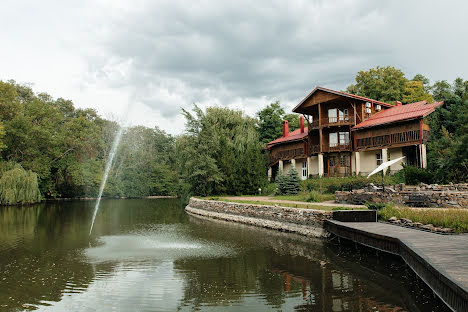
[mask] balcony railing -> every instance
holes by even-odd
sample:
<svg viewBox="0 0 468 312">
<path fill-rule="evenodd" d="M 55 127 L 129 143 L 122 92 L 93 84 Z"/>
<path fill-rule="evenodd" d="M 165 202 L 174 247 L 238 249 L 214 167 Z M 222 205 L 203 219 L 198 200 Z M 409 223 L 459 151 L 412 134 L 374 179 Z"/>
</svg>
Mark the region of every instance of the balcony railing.
<svg viewBox="0 0 468 312">
<path fill-rule="evenodd" d="M 351 151 L 351 143 L 346 143 L 348 144 L 330 144 L 326 149 L 326 151 L 331 152 L 347 151 Z"/>
<path fill-rule="evenodd" d="M 420 141 L 420 132 L 417 130 L 411 130 L 409 131 L 396 133 L 392 133 L 384 135 L 356 139 L 356 145 L 357 149 L 363 149 L 377 147 L 382 147 L 405 143 L 412 143 Z"/>
<path fill-rule="evenodd" d="M 296 148 L 298 149 L 294 149 L 279 151 L 276 153 L 271 155 L 270 159 L 271 163 L 273 163 L 279 160 L 287 160 L 299 158 L 306 158 L 304 148 Z"/>
<path fill-rule="evenodd" d="M 354 117 L 352 116 L 341 116 L 339 117 L 334 117 L 322 118 L 322 126 L 325 125 L 329 125 L 327 126 L 334 125 L 354 125 Z"/>
<path fill-rule="evenodd" d="M 310 154 L 315 154 L 320 153 L 320 145 L 310 145 L 310 146 L 309 150 Z"/>
</svg>

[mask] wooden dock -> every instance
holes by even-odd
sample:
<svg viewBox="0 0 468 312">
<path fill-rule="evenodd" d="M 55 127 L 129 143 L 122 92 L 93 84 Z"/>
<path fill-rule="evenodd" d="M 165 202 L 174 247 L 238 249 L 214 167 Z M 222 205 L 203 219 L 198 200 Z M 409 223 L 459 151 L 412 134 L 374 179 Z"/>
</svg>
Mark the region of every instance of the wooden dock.
<svg viewBox="0 0 468 312">
<path fill-rule="evenodd" d="M 328 219 L 325 223 L 325 229 L 335 235 L 383 251 L 399 255 L 405 260 L 408 265 L 453 311 L 462 312 L 468 312 L 468 234 L 454 235 L 443 235 L 377 222 L 342 222 Z"/>
</svg>

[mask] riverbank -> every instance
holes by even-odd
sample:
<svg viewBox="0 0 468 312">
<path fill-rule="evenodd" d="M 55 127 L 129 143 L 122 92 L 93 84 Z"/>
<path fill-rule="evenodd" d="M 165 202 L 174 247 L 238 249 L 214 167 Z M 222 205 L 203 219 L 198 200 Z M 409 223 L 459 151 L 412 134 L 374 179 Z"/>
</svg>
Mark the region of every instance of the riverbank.
<svg viewBox="0 0 468 312">
<path fill-rule="evenodd" d="M 405 228 L 379 222 L 341 222 L 333 220 L 333 212 L 329 211 L 239 203 L 191 198 L 189 203 L 185 209 L 189 214 L 209 218 L 241 223 L 308 236 L 324 238 L 331 235 L 345 238 L 366 246 L 401 256 L 412 270 L 454 311 L 468 311 L 468 260 L 468 234 L 450 235 L 444 235 Z"/>
</svg>

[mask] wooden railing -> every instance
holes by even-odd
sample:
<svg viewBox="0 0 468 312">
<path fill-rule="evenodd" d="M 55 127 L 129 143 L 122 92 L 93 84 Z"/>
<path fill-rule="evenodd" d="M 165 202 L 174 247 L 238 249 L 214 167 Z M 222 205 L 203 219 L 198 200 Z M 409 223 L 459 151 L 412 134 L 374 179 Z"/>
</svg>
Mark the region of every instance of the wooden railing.
<svg viewBox="0 0 468 312">
<path fill-rule="evenodd" d="M 310 154 L 315 154 L 320 153 L 320 145 L 310 145 L 310 146 L 309 150 Z"/>
<path fill-rule="evenodd" d="M 327 153 L 328 152 L 333 152 L 346 151 L 350 151 L 351 149 L 351 143 L 347 143 L 349 144 L 329 144 L 331 145 L 326 148 Z"/>
<path fill-rule="evenodd" d="M 392 133 L 388 134 L 379 136 L 360 138 L 356 140 L 356 145 L 357 149 L 363 149 L 377 147 L 382 147 L 389 146 L 397 144 L 415 142 L 419 142 L 420 138 L 420 132 L 417 130 L 411 130 L 406 132 Z"/>
<path fill-rule="evenodd" d="M 271 163 L 273 163 L 279 160 L 288 160 L 298 158 L 304 158 L 306 157 L 305 153 L 304 148 L 296 148 L 298 149 L 293 149 L 281 151 L 279 151 L 271 156 L 270 159 Z"/>
<path fill-rule="evenodd" d="M 341 117 L 334 117 L 322 118 L 322 126 L 325 125 L 354 125 L 354 116 L 343 116 Z"/>
</svg>

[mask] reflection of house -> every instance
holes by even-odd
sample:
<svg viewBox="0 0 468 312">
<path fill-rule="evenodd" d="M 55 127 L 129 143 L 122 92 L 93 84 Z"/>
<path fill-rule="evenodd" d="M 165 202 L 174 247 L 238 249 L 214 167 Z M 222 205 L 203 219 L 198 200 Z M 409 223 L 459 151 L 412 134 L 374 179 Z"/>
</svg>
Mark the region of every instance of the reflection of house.
<svg viewBox="0 0 468 312">
<path fill-rule="evenodd" d="M 354 174 L 364 174 L 370 172 L 383 161 L 394 159 L 406 155 L 405 161 L 409 164 L 425 168 L 427 164 L 426 159 L 426 143 L 429 136 L 429 126 L 424 122 L 424 118 L 443 102 L 429 104 L 425 101 L 404 105 L 399 102 L 394 105 L 359 96 L 320 87 L 316 87 L 313 91 L 302 100 L 292 111 L 306 116 L 308 123 L 308 127 L 304 127 L 304 120 L 301 116 L 301 128 L 289 133 L 287 120 L 283 122 L 283 136 L 273 141 L 268 143 L 267 147 L 270 151 L 271 159 L 269 173 L 269 177 L 274 178 L 279 171 L 286 172 L 292 165 L 304 179 L 309 176 L 346 176 Z M 392 172 L 401 169 L 401 164 L 397 164 L 391 167 Z"/>
</svg>

